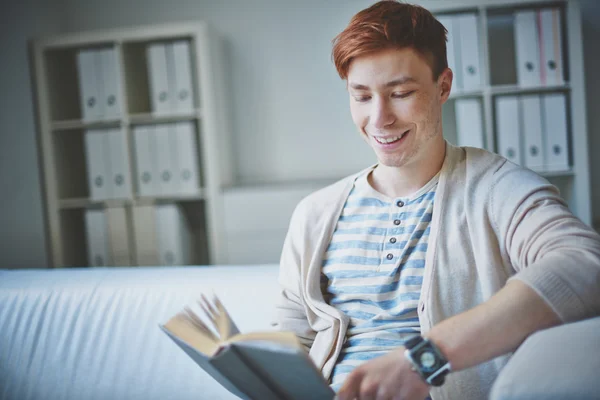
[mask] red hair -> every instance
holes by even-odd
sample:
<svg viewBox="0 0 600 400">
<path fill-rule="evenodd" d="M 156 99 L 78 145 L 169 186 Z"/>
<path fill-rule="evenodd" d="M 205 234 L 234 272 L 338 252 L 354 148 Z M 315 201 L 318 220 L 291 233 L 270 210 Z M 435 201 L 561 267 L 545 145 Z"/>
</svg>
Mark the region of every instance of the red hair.
<svg viewBox="0 0 600 400">
<path fill-rule="evenodd" d="M 356 14 L 345 29 L 333 39 L 332 59 L 341 78 L 346 80 L 351 62 L 357 57 L 381 50 L 393 48 L 413 48 L 427 59 L 433 73 L 433 79 L 437 79 L 443 70 L 448 67 L 446 51 L 447 30 L 429 11 L 420 6 L 402 3 L 395 0 L 382 0 Z"/>
</svg>

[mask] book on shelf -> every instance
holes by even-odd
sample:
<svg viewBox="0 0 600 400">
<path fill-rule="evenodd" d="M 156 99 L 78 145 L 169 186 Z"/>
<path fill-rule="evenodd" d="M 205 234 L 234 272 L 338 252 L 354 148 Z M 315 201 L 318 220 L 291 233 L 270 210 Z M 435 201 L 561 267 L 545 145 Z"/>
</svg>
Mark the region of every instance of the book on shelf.
<svg viewBox="0 0 600 400">
<path fill-rule="evenodd" d="M 300 343 L 297 337 L 291 332 L 276 331 L 241 333 L 223 305 L 215 295 L 211 301 L 202 295 L 198 302 L 201 312 L 196 312 L 189 307 L 185 307 L 160 327 L 185 353 L 227 390 L 242 399 L 255 400 L 294 400 L 298 399 L 329 400 L 334 398 L 335 394 Z"/>
</svg>

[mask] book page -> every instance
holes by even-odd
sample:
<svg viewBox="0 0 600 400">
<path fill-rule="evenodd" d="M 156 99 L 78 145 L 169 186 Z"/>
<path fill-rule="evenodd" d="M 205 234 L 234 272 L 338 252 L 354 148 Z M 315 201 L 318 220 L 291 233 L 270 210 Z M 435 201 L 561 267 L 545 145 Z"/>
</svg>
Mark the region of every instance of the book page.
<svg viewBox="0 0 600 400">
<path fill-rule="evenodd" d="M 190 321 L 189 317 L 184 314 L 177 314 L 161 327 L 162 328 L 197 350 L 207 356 L 211 356 L 216 353 L 219 347 L 219 342 L 215 338 L 215 337 L 202 331 Z"/>
<path fill-rule="evenodd" d="M 286 348 L 291 350 L 304 349 L 297 337 L 292 332 L 276 331 L 267 331 L 265 332 L 253 332 L 235 335 L 223 343 L 222 345 L 239 342 L 244 342 L 248 345 L 253 345 L 257 347 L 266 347 L 270 346 L 279 348 L 281 351 L 285 351 Z"/>
</svg>

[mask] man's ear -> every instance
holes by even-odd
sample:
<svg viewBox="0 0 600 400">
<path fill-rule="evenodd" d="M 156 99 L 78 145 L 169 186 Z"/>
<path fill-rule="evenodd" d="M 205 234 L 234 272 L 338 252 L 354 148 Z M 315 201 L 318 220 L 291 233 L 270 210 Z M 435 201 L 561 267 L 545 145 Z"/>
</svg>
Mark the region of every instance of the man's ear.
<svg viewBox="0 0 600 400">
<path fill-rule="evenodd" d="M 439 90 L 440 98 L 442 104 L 446 102 L 450 94 L 452 86 L 453 80 L 453 71 L 449 68 L 445 68 L 439 76 L 437 81 Z"/>
</svg>

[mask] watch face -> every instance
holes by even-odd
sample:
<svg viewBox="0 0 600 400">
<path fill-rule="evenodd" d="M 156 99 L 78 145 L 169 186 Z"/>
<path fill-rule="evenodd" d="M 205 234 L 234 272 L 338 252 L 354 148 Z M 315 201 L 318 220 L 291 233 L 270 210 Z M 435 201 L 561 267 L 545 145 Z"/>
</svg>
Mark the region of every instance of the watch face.
<svg viewBox="0 0 600 400">
<path fill-rule="evenodd" d="M 431 352 L 427 351 L 421 354 L 420 358 L 420 362 L 422 366 L 426 369 L 430 369 L 431 368 L 435 365 L 436 361 L 435 357 Z"/>
<path fill-rule="evenodd" d="M 423 373 L 427 375 L 431 374 L 440 368 L 446 363 L 435 352 L 431 347 L 425 347 L 416 351 L 416 355 L 415 353 L 414 356 L 415 361 L 419 364 L 421 368 Z"/>
</svg>

